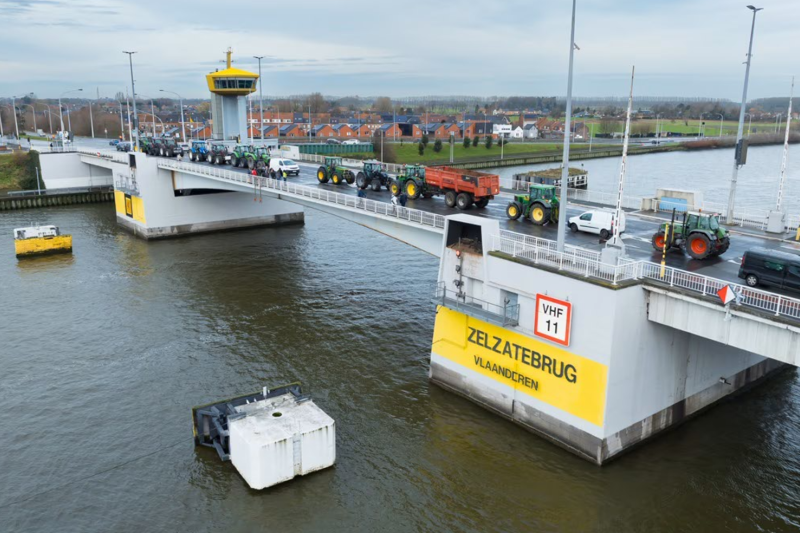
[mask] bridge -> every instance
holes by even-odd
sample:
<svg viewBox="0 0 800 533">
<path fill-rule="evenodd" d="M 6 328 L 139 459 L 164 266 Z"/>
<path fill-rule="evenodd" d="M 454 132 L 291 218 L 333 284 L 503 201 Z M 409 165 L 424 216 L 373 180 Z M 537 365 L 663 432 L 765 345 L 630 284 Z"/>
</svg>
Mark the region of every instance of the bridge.
<svg viewBox="0 0 800 533">
<path fill-rule="evenodd" d="M 303 220 L 298 208 L 313 208 L 382 233 L 440 258 L 438 285 L 430 298 L 438 304 L 429 375 L 434 382 L 487 407 L 583 457 L 600 464 L 735 391 L 759 381 L 786 364 L 800 364 L 800 300 L 786 293 L 761 290 L 737 284 L 738 257 L 750 246 L 778 246 L 777 242 L 738 234 L 726 258 L 701 262 L 671 254 L 665 267 L 657 263 L 648 241 L 659 220 L 629 216 L 628 256 L 615 264 L 604 263 L 595 237 L 574 234 L 561 254 L 550 237 L 556 229 L 506 220 L 500 201 L 486 209 L 457 214 L 438 201 L 416 201 L 406 208 L 389 204 L 389 192 L 371 193 L 369 199 L 356 197 L 353 187 L 317 184 L 310 166 L 289 182 L 254 176 L 235 169 L 135 154 L 133 167 L 129 154 L 84 151 L 60 156 L 78 158 L 81 164 L 111 171 L 118 196 L 117 220 L 136 233 L 148 238 L 191 232 Z M 572 331 L 566 342 L 554 342 L 539 331 L 540 300 L 545 296 L 569 308 L 570 320 L 561 326 Z M 729 284 L 740 294 L 737 302 L 724 307 L 715 293 Z"/>
</svg>

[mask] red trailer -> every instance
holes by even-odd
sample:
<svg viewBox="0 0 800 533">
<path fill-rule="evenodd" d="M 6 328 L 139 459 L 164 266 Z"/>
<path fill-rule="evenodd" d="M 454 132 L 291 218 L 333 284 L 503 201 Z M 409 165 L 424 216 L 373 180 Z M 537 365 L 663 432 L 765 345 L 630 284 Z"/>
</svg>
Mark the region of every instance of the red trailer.
<svg viewBox="0 0 800 533">
<path fill-rule="evenodd" d="M 472 170 L 461 169 L 444 166 L 432 166 L 425 169 L 423 192 L 426 196 L 431 195 L 444 194 L 445 202 L 448 207 L 456 207 L 461 210 L 469 208 L 473 203 L 479 208 L 484 208 L 494 196 L 499 194 L 500 190 L 499 176 Z"/>
</svg>

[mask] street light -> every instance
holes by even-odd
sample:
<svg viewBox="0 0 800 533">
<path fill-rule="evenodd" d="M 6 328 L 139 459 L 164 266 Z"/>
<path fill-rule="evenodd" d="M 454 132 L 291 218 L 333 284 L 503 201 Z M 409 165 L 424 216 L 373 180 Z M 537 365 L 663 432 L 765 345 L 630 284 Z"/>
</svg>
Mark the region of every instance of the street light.
<svg viewBox="0 0 800 533">
<path fill-rule="evenodd" d="M 47 107 L 43 110 L 48 113 L 49 123 L 49 132 L 52 136 L 52 113 L 48 104 L 45 104 L 46 106 Z"/>
<path fill-rule="evenodd" d="M 748 120 L 748 138 L 751 134 L 752 113 L 751 115 L 751 113 L 746 113 L 745 116 L 749 117 Z"/>
<path fill-rule="evenodd" d="M 133 115 L 135 136 L 134 151 L 139 151 L 139 142 L 138 119 L 135 96 L 135 87 L 133 71 L 132 64 L 132 55 L 138 52 L 133 51 L 129 52 L 127 51 L 122 51 L 129 56 L 129 60 L 131 80 L 131 92 L 134 96 L 133 101 Z"/>
<path fill-rule="evenodd" d="M 662 114 L 657 114 L 656 117 L 656 139 L 660 139 L 659 128 L 659 118 L 663 116 Z"/>
<path fill-rule="evenodd" d="M 64 139 L 64 134 L 63 109 L 61 99 L 64 95 L 74 92 L 80 92 L 84 89 L 80 88 L 79 89 L 69 90 L 64 92 L 59 95 L 58 99 L 59 111 L 60 123 L 62 135 L 62 143 Z M 69 119 L 69 113 L 68 115 L 68 121 Z"/>
<path fill-rule="evenodd" d="M 777 115 L 776 120 L 775 134 L 777 134 L 780 127 L 780 123 L 782 119 L 782 113 Z"/>
<path fill-rule="evenodd" d="M 134 93 L 133 99 L 134 103 L 134 113 L 135 111 L 135 103 L 137 97 L 141 97 L 146 100 L 148 99 L 151 100 L 151 112 L 150 114 L 154 117 L 152 122 L 153 130 L 153 137 L 157 137 L 155 123 L 156 116 L 154 112 L 154 99 L 145 95 L 138 94 Z M 163 129 L 163 121 L 162 123 L 162 131 Z M 143 114 L 148 114 L 147 112 Z"/>
<path fill-rule="evenodd" d="M 704 113 L 700 113 L 699 118 L 699 125 L 698 138 L 702 137 L 703 135 L 703 123 L 702 121 Z"/>
<path fill-rule="evenodd" d="M 746 69 L 745 76 L 738 128 L 737 133 L 735 156 L 731 180 L 729 199 L 727 209 L 726 222 L 731 225 L 734 221 L 734 207 L 736 196 L 736 187 L 741 157 L 743 150 L 743 139 L 744 119 L 751 62 L 755 23 L 757 12 L 764 8 L 757 8 L 752 5 L 746 7 L 753 12 L 749 45 L 746 64 Z"/>
<path fill-rule="evenodd" d="M 261 64 L 261 60 L 266 56 L 252 56 L 258 60 L 259 76 L 259 98 L 260 120 L 259 127 L 261 140 L 263 141 L 264 131 L 263 103 L 263 88 L 262 81 Z"/>
<path fill-rule="evenodd" d="M 150 114 L 153 118 L 153 124 L 155 124 L 155 120 L 157 119 L 161 125 L 162 127 L 162 132 L 165 130 L 163 121 L 159 117 L 152 113 L 148 113 L 143 111 L 142 114 L 146 115 Z M 154 127 L 154 137 L 155 135 L 155 125 Z"/>
<path fill-rule="evenodd" d="M 171 91 L 167 91 L 163 89 L 160 89 L 160 92 L 164 92 L 174 94 L 179 97 L 179 102 L 181 113 L 181 121 L 182 139 L 184 143 L 186 141 L 185 134 L 184 112 L 183 103 L 182 104 L 183 99 L 181 95 L 175 92 Z"/>
<path fill-rule="evenodd" d="M 35 116 L 35 111 L 36 111 L 34 106 L 30 104 L 21 104 L 24 106 L 31 107 L 33 116 L 34 128 L 34 132 L 36 132 L 39 130 L 38 129 Z"/>
<path fill-rule="evenodd" d="M 15 126 L 16 138 L 19 142 L 19 134 L 17 118 L 15 101 L 16 97 L 12 96 L 12 110 L 14 118 Z"/>
<path fill-rule="evenodd" d="M 557 251 L 563 254 L 565 245 L 567 218 L 567 207 L 569 164 L 570 143 L 568 138 L 564 142 L 562 161 L 561 186 L 561 196 L 560 201 L 557 240 Z M 565 131 L 568 135 L 571 127 L 573 71 L 575 44 L 575 28 L 576 0 L 572 1 L 572 19 L 571 26 L 569 64 L 567 93 L 566 100 L 566 106 Z"/>
</svg>

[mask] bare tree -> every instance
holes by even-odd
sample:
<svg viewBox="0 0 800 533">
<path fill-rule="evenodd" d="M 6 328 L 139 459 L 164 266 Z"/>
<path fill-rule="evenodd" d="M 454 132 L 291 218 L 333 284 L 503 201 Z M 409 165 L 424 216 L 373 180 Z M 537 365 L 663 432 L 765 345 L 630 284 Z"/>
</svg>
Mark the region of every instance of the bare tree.
<svg viewBox="0 0 800 533">
<path fill-rule="evenodd" d="M 388 97 L 378 97 L 373 104 L 373 109 L 378 112 L 383 113 L 388 113 L 392 111 L 392 100 Z"/>
</svg>

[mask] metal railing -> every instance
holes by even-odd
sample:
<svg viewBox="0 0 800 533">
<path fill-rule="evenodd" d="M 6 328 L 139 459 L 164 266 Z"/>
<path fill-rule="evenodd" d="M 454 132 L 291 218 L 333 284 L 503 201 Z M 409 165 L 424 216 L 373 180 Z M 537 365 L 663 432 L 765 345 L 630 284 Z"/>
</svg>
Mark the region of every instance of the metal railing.
<svg viewBox="0 0 800 533">
<path fill-rule="evenodd" d="M 227 170 L 218 167 L 180 162 L 169 159 L 163 159 L 158 162 L 159 168 L 183 171 L 224 181 L 245 184 L 254 188 L 254 192 L 259 188 L 279 191 L 283 193 L 316 200 L 374 214 L 407 221 L 411 223 L 438 229 L 444 229 L 445 217 L 427 212 L 393 205 L 385 202 L 381 202 L 307 186 L 264 177 L 253 176 L 249 174 Z"/>
<path fill-rule="evenodd" d="M 566 249 L 564 253 L 557 252 L 553 242 L 542 239 L 527 241 L 501 234 L 494 237 L 491 247 L 491 251 L 497 251 L 563 271 L 589 278 L 602 280 L 616 285 L 622 281 L 638 280 L 670 287 L 675 287 L 702 295 L 716 297 L 717 291 L 729 285 L 740 295 L 740 305 L 768 312 L 781 317 L 800 320 L 800 299 L 793 298 L 770 292 L 741 285 L 671 267 L 663 267 L 659 264 L 647 261 L 627 261 L 614 265 L 601 262 L 599 253 L 583 250 L 581 254 L 575 250 Z"/>
<path fill-rule="evenodd" d="M 502 326 L 515 326 L 519 324 L 519 304 L 509 304 L 501 305 L 495 304 L 469 296 L 461 292 L 448 290 L 444 282 L 438 282 L 432 299 L 432 303 L 456 310 L 479 319 L 495 323 Z"/>
<path fill-rule="evenodd" d="M 95 150 L 84 148 L 76 148 L 74 151 L 80 154 L 99 158 L 125 164 L 128 164 L 129 160 L 128 153 L 106 150 Z"/>
</svg>

